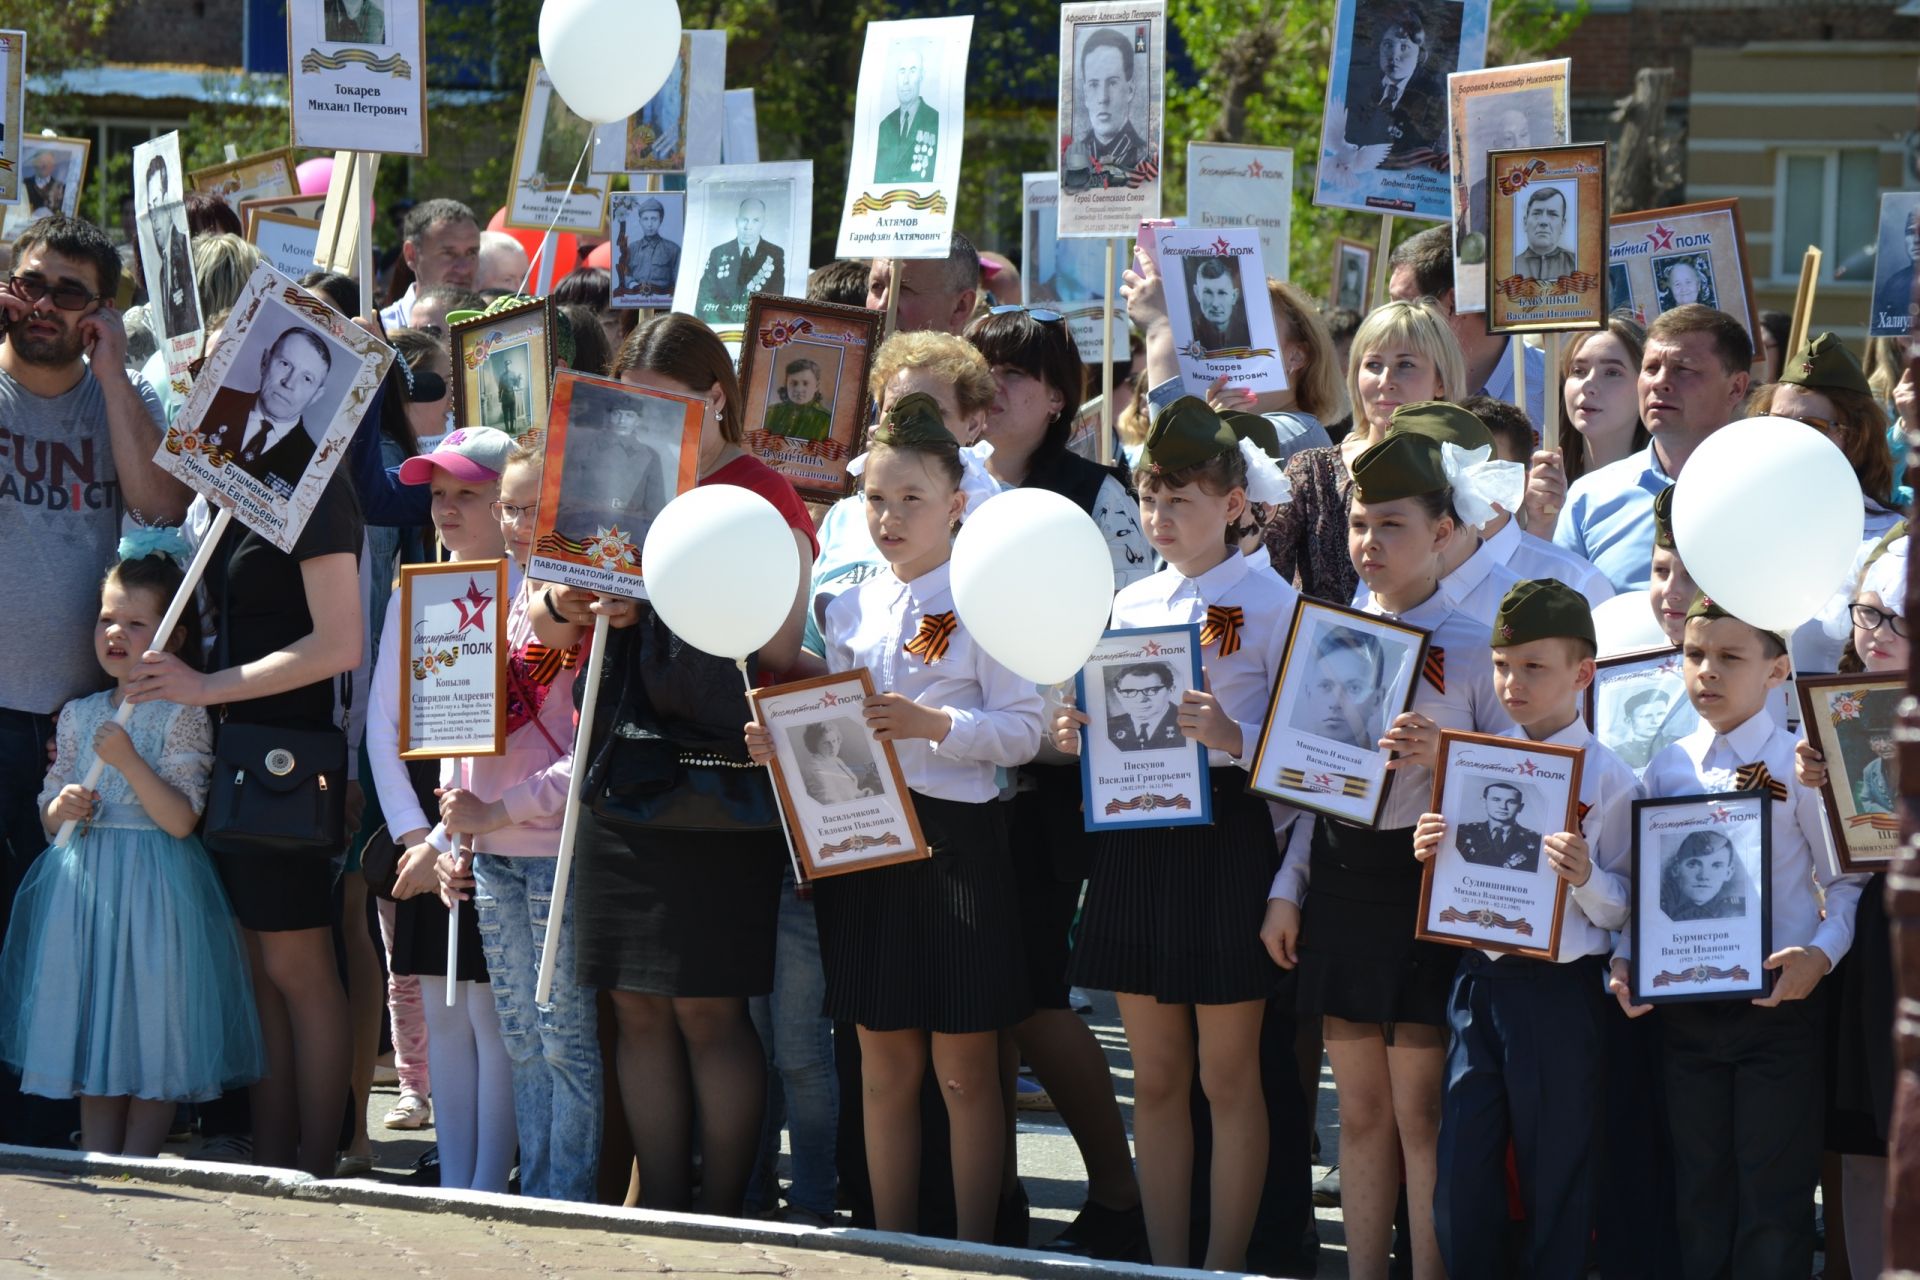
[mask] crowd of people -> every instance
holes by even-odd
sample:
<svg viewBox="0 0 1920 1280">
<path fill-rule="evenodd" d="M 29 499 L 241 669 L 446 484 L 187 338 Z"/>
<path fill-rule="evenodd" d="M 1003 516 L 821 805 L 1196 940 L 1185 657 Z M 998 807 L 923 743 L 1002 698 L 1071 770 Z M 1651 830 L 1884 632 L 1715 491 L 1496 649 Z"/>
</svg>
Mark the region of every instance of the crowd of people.
<svg viewBox="0 0 1920 1280">
<path fill-rule="evenodd" d="M 449 322 L 518 300 L 526 255 L 452 200 L 412 208 L 382 300 L 330 272 L 300 282 L 399 353 L 341 465 L 290 552 L 235 524 L 173 631 L 162 617 L 214 512 L 150 460 L 180 410 L 141 314 L 111 305 L 124 265 L 105 233 L 81 219 L 39 220 L 14 243 L 0 351 L 0 521 L 20 604 L 0 688 L 0 832 L 8 843 L 0 979 L 0 1138 L 145 1157 L 188 1130 L 194 1156 L 349 1176 L 372 1167 L 367 1104 L 385 1027 L 399 1088 L 387 1128 L 436 1127 L 439 1186 L 1028 1243 L 1013 1117 L 1022 1088 L 1044 1090 L 1086 1164 L 1085 1205 L 1053 1246 L 1104 1258 L 1312 1275 L 1316 1199 L 1339 1204 L 1351 1276 L 1810 1276 L 1824 1151 L 1827 1244 L 1877 1275 L 1891 1087 L 1892 984 L 1881 878 L 1839 872 L 1821 803 L 1826 762 L 1767 709 L 1791 673 L 1905 669 L 1905 439 L 1920 411 L 1903 343 L 1880 339 L 1861 358 L 1827 334 L 1790 353 L 1770 316 L 1764 351 L 1732 316 L 1694 303 L 1577 336 L 1552 386 L 1540 350 L 1454 308 L 1450 229 L 1422 231 L 1394 250 L 1388 300 L 1358 315 L 1269 280 L 1288 390 L 1183 387 L 1156 264 L 1137 253 L 1123 290 L 1136 341 L 1117 367 L 1113 467 L 1069 445 L 1098 376 L 1056 311 L 1017 305 L 1018 270 L 956 234 L 946 259 L 833 263 L 812 273 L 810 297 L 894 311 L 870 374 L 874 424 L 849 497 L 813 506 L 745 447 L 744 397 L 727 347 L 695 317 L 613 311 L 606 272 L 580 269 L 553 288 L 560 363 L 705 404 L 697 483 L 745 486 L 778 509 L 810 571 L 751 671 L 755 685 L 865 668 L 874 680 L 863 721 L 895 753 L 934 856 L 796 885 L 761 764 L 773 751 L 731 664 L 679 639 L 646 603 L 536 581 L 527 574 L 544 461 L 537 404 L 518 433 L 451 423 Z M 1023 486 L 1061 494 L 1087 513 L 1111 549 L 1114 628 L 1200 623 L 1207 682 L 1178 701 L 1174 723 L 1211 761 L 1212 825 L 1086 833 L 1077 758 L 1088 717 L 998 663 L 956 614 L 947 567 L 955 529 L 994 495 Z M 1859 477 L 1864 543 L 1823 617 L 1784 637 L 1735 619 L 1694 589 L 1670 528 L 1671 485 L 1710 434 L 1767 412 L 1830 437 Z M 1771 782 L 1771 995 L 1754 1001 L 1638 1006 L 1627 982 L 1631 801 L 1745 788 L 1757 763 Z M 1430 796 L 1443 728 L 1562 744 L 1585 752 L 1577 829 L 1544 833 L 1544 857 L 1570 888 L 1557 962 L 1415 941 L 1421 870 L 1447 832 Z M 1302 595 L 1426 631 L 1433 649 L 1408 711 L 1348 734 L 1394 753 L 1395 782 L 1374 828 L 1269 804 L 1246 781 Z M 457 764 L 401 758 L 398 567 L 412 562 L 509 559 L 506 752 Z M 1624 762 L 1583 721 L 1597 653 L 1594 607 L 1633 594 L 1682 655 L 1697 732 Z M 350 784 L 339 838 L 319 820 L 239 846 L 206 815 L 234 743 L 254 730 L 341 752 Z M 199 303 L 213 342 L 258 259 L 220 203 L 188 200 Z M 1077 990 L 1114 992 L 1133 1065 L 1131 1142 L 1103 1049 L 1077 1008 Z M 570 782 L 584 795 L 550 1001 L 535 1000 Z M 1340 1167 L 1315 1185 L 1315 1113 L 1323 1057 L 1339 1095 Z M 573 750 L 594 623 L 609 636 L 586 759 Z M 1487 506 L 1459 468 L 1463 455 L 1505 464 L 1511 499 Z M 1562 445 L 1542 448 L 1545 396 L 1561 397 Z"/>
</svg>

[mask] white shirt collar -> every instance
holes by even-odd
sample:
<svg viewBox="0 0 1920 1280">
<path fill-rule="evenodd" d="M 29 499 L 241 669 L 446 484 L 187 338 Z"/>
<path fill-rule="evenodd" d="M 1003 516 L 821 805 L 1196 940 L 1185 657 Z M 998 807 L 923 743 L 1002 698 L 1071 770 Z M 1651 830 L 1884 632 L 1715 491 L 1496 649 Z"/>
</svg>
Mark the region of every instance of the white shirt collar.
<svg viewBox="0 0 1920 1280">
<path fill-rule="evenodd" d="M 1739 757 L 1742 764 L 1752 763 L 1758 761 L 1768 741 L 1775 731 L 1776 726 L 1768 710 L 1764 707 L 1729 733 L 1721 734 L 1715 730 L 1712 741 L 1722 742 Z"/>
<path fill-rule="evenodd" d="M 1572 722 L 1555 733 L 1539 741 L 1546 744 L 1585 748 L 1593 742 L 1593 734 L 1580 715 L 1576 715 Z"/>
<path fill-rule="evenodd" d="M 1245 555 L 1230 553 L 1220 563 L 1191 580 L 1177 574 L 1168 575 L 1173 579 L 1168 596 L 1170 602 L 1189 588 L 1205 602 L 1214 603 L 1250 573 Z"/>
<path fill-rule="evenodd" d="M 929 603 L 948 592 L 950 587 L 950 562 L 946 562 L 902 585 L 914 608 L 923 613 L 927 612 Z"/>
<path fill-rule="evenodd" d="M 1495 559 L 1483 542 L 1461 566 L 1441 580 L 1438 594 L 1442 595 L 1451 607 L 1459 608 L 1469 595 L 1483 583 L 1495 565 Z"/>
<path fill-rule="evenodd" d="M 1483 553 L 1492 557 L 1492 563 L 1506 565 L 1510 563 L 1521 542 L 1522 533 L 1517 519 L 1510 517 L 1498 532 L 1484 539 L 1476 556 Z"/>
</svg>

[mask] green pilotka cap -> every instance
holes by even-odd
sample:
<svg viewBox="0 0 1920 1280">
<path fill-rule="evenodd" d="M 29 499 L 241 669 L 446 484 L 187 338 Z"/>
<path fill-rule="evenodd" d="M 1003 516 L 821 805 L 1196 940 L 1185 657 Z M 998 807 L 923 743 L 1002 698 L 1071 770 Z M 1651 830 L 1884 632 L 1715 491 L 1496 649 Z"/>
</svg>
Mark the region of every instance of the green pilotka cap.
<svg viewBox="0 0 1920 1280">
<path fill-rule="evenodd" d="M 958 446 L 958 441 L 946 426 L 939 406 L 932 396 L 922 392 L 915 392 L 902 397 L 893 403 L 869 437 L 870 443 L 905 448 L 939 445 Z"/>
<path fill-rule="evenodd" d="M 1817 336 L 1785 362 L 1779 382 L 1819 390 L 1843 390 L 1871 397 L 1872 392 L 1860 364 L 1851 351 L 1830 331 Z"/>
<path fill-rule="evenodd" d="M 1494 443 L 1492 435 L 1484 423 L 1474 414 L 1458 405 L 1443 400 L 1405 404 L 1393 411 L 1387 430 L 1389 435 L 1405 431 L 1422 435 L 1441 443 L 1450 443 L 1469 451 L 1483 447 L 1491 448 Z"/>
<path fill-rule="evenodd" d="M 1277 463 L 1284 465 L 1287 460 L 1280 443 L 1277 429 L 1271 420 L 1261 415 L 1237 411 L 1227 411 L 1220 415 L 1238 440 L 1250 441 L 1260 450 Z"/>
<path fill-rule="evenodd" d="M 1672 506 L 1676 486 L 1669 483 L 1653 500 L 1654 535 L 1653 544 L 1655 548 L 1671 551 L 1677 551 L 1672 529 Z"/>
<path fill-rule="evenodd" d="M 1355 498 L 1366 503 L 1377 503 L 1447 491 L 1450 484 L 1443 467 L 1439 442 L 1424 434 L 1406 432 L 1388 435 L 1386 439 L 1362 452 L 1351 465 Z"/>
<path fill-rule="evenodd" d="M 1699 593 L 1695 597 L 1686 614 L 1686 621 L 1690 622 L 1697 619 L 1715 620 L 1735 617 L 1703 593 Z"/>
<path fill-rule="evenodd" d="M 1555 579 L 1518 581 L 1504 596 L 1494 619 L 1491 646 L 1496 648 L 1520 645 L 1547 638 L 1571 638 L 1595 645 L 1596 637 L 1590 604 L 1578 591 Z"/>
<path fill-rule="evenodd" d="M 1140 455 L 1139 467 L 1164 472 L 1172 472 L 1201 464 L 1223 454 L 1238 451 L 1238 437 L 1222 416 L 1197 397 L 1184 396 L 1172 403 L 1154 420 Z"/>
</svg>

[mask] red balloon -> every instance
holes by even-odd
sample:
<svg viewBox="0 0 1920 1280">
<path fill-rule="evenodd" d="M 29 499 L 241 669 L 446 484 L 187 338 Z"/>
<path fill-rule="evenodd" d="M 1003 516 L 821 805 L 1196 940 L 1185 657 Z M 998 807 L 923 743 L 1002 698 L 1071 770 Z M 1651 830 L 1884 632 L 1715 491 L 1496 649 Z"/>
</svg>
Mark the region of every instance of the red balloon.
<svg viewBox="0 0 1920 1280">
<path fill-rule="evenodd" d="M 578 236 L 569 232 L 556 233 L 554 264 L 551 279 L 556 282 L 575 269 L 579 261 Z M 542 231 L 505 227 L 506 208 L 496 210 L 487 223 L 487 230 L 499 231 L 512 237 L 522 245 L 531 260 L 537 257 L 543 237 Z M 540 276 L 536 262 L 535 270 L 527 289 L 531 293 Z"/>
<path fill-rule="evenodd" d="M 588 254 L 584 266 L 598 268 L 610 271 L 612 266 L 611 255 L 611 243 L 603 241 L 592 249 Z"/>
</svg>

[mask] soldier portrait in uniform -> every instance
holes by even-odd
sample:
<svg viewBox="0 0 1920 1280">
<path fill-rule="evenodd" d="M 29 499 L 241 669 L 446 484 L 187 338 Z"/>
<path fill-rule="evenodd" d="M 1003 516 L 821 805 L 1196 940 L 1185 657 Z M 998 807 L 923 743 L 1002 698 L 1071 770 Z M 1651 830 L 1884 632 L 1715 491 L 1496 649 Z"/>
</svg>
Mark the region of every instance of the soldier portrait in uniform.
<svg viewBox="0 0 1920 1280">
<path fill-rule="evenodd" d="M 922 40 L 895 40 L 886 59 L 899 105 L 882 119 L 876 131 L 876 153 L 874 179 L 877 183 L 933 183 L 940 139 L 940 115 L 925 95 L 926 59 Z"/>
<path fill-rule="evenodd" d="M 324 37 L 327 42 L 365 45 L 382 45 L 386 43 L 385 0 L 324 0 Z"/>
<path fill-rule="evenodd" d="M 634 547 L 643 547 L 647 530 L 673 495 L 672 473 L 659 445 L 678 443 L 684 411 L 676 402 L 630 395 L 586 382 L 574 383 L 567 436 L 567 461 L 562 503 L 554 528 L 564 538 L 586 541 L 617 528 Z"/>
<path fill-rule="evenodd" d="M 1310 664 L 1291 714 L 1291 726 L 1300 732 L 1330 739 L 1367 752 L 1375 751 L 1385 729 L 1385 674 L 1388 668 L 1385 644 L 1380 637 L 1345 626 L 1329 625 L 1320 632 L 1312 648 Z"/>
<path fill-rule="evenodd" d="M 670 308 L 681 255 L 685 209 L 684 192 L 628 192 L 614 193 L 609 201 L 612 236 L 612 276 L 611 305 L 616 308 Z"/>
<path fill-rule="evenodd" d="M 676 58 L 663 86 L 628 122 L 626 140 L 626 163 L 629 170 L 671 170 L 685 167 L 687 117 L 688 65 L 691 55 L 691 39 L 683 35 L 680 57 Z"/>
<path fill-rule="evenodd" d="M 1235 258 L 1190 256 L 1181 260 L 1189 293 L 1194 343 L 1208 352 L 1249 346 L 1250 341 L 1245 300 L 1241 288 L 1239 265 Z"/>
<path fill-rule="evenodd" d="M 29 152 L 26 173 L 23 180 L 29 206 L 35 218 L 67 212 L 67 156 L 50 148 L 42 147 Z"/>
<path fill-rule="evenodd" d="M 1127 754 L 1181 748 L 1187 744 L 1177 725 L 1177 696 L 1173 669 L 1170 663 L 1151 661 L 1108 667 L 1105 673 L 1107 701 L 1106 737 L 1116 748 Z"/>
<path fill-rule="evenodd" d="M 1526 826 L 1520 819 L 1528 804 L 1527 790 L 1519 783 L 1492 782 L 1482 789 L 1483 820 L 1460 824 L 1455 834 L 1456 848 L 1468 863 L 1531 873 L 1538 869 L 1543 834 Z"/>
<path fill-rule="evenodd" d="M 711 327 L 736 326 L 744 322 L 749 298 L 763 291 L 778 292 L 785 286 L 785 260 L 783 248 L 764 237 L 768 216 L 768 201 L 752 195 L 737 202 L 734 236 L 710 250 L 699 282 L 694 314 Z"/>
<path fill-rule="evenodd" d="M 1693 831 L 1673 842 L 1663 858 L 1660 887 L 1660 910 L 1672 921 L 1742 918 L 1747 914 L 1752 885 L 1730 839 L 1716 831 Z"/>
<path fill-rule="evenodd" d="M 1920 192 L 1887 192 L 1882 195 L 1880 228 L 1876 252 L 1869 336 L 1903 336 L 1911 330 L 1915 313 L 1914 283 L 1916 262 L 1920 262 Z"/>
<path fill-rule="evenodd" d="M 1061 180 L 1064 191 L 1133 186 L 1146 179 L 1145 169 L 1158 159 L 1146 140 L 1148 93 L 1139 78 L 1152 72 L 1141 65 L 1147 61 L 1147 27 L 1118 24 L 1095 26 L 1074 32 L 1079 40 L 1073 87 L 1073 120 L 1086 123 L 1061 158 Z"/>
<path fill-rule="evenodd" d="M 1691 253 L 1651 259 L 1656 292 L 1657 312 L 1662 313 L 1675 307 L 1697 303 L 1711 307 L 1718 307 L 1712 259 L 1708 253 Z"/>
<path fill-rule="evenodd" d="M 147 162 L 142 180 L 145 203 L 139 217 L 145 228 L 140 247 L 149 304 L 165 336 L 174 337 L 190 334 L 202 328 L 183 199 L 177 177 L 164 154 L 154 153 Z"/>
<path fill-rule="evenodd" d="M 1523 230 L 1527 243 L 1514 254 L 1513 269 L 1516 274 L 1529 279 L 1550 283 L 1574 273 L 1577 267 L 1575 255 L 1567 246 L 1577 241 L 1577 231 L 1566 191 L 1558 186 L 1541 186 L 1512 197 L 1517 206 L 1517 223 Z"/>
<path fill-rule="evenodd" d="M 774 367 L 779 371 L 780 387 L 765 419 L 765 429 L 772 434 L 795 439 L 823 441 L 829 438 L 832 426 L 831 400 L 823 394 L 823 379 L 820 362 L 808 356 L 791 354 L 791 348 Z"/>
<path fill-rule="evenodd" d="M 1437 153 L 1443 145 L 1446 117 L 1445 74 L 1457 64 L 1458 24 L 1441 23 L 1421 5 L 1409 4 L 1384 10 L 1372 41 L 1356 38 L 1349 61 L 1345 141 L 1355 146 L 1387 146 L 1383 168 L 1405 168 Z"/>
<path fill-rule="evenodd" d="M 525 431 L 530 424 L 532 392 L 530 346 L 523 342 L 491 351 L 482 366 L 480 381 L 481 404 L 478 425 L 495 428 L 515 437 Z"/>
</svg>

